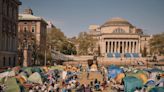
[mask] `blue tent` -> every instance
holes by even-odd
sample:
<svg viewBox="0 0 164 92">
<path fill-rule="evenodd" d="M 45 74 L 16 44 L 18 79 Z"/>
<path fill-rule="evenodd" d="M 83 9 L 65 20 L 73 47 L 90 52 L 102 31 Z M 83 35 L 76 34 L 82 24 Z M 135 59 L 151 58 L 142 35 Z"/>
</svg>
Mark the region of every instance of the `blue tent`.
<svg viewBox="0 0 164 92">
<path fill-rule="evenodd" d="M 123 69 L 120 68 L 114 65 L 112 65 L 108 67 L 108 78 L 114 78 L 119 74 L 123 72 Z"/>
</svg>

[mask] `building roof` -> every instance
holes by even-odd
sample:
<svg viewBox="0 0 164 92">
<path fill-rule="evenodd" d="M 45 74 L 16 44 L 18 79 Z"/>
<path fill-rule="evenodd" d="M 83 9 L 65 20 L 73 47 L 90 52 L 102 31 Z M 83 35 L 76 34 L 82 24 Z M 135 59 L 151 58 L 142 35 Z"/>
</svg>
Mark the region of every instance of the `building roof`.
<svg viewBox="0 0 164 92">
<path fill-rule="evenodd" d="M 42 18 L 40 17 L 29 14 L 19 14 L 19 20 L 42 20 Z"/>
<path fill-rule="evenodd" d="M 132 24 L 130 23 L 125 19 L 119 17 L 115 17 L 115 18 L 110 19 L 101 26 L 102 27 L 104 27 L 116 25 L 127 25 L 132 26 Z"/>
<path fill-rule="evenodd" d="M 38 21 L 42 21 L 46 23 L 47 25 L 47 23 L 43 18 L 29 14 L 19 14 L 19 15 L 18 19 L 21 20 L 29 20 L 34 21 L 32 20 L 36 21 L 34 20 Z"/>
</svg>

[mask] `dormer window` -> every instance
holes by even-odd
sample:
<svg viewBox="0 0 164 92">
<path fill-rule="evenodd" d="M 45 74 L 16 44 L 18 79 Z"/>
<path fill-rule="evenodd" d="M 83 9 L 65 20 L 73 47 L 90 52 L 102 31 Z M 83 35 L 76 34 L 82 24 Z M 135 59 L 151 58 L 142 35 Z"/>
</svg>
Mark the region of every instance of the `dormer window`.
<svg viewBox="0 0 164 92">
<path fill-rule="evenodd" d="M 125 29 L 124 31 L 122 28 L 118 28 L 114 30 L 113 33 L 125 33 Z"/>
</svg>

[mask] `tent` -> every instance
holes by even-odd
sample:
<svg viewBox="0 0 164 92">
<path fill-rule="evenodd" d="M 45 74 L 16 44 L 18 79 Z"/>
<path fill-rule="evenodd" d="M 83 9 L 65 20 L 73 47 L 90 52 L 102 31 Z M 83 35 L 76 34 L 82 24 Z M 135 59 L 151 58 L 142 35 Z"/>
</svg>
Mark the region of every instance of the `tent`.
<svg viewBox="0 0 164 92">
<path fill-rule="evenodd" d="M 5 82 L 6 87 L 5 92 L 21 92 L 20 88 L 16 80 L 16 78 L 12 77 L 13 78 L 8 78 Z"/>
<path fill-rule="evenodd" d="M 27 78 L 26 77 L 22 75 L 18 75 L 17 77 L 16 75 L 17 80 L 22 84 L 26 82 L 27 80 Z"/>
<path fill-rule="evenodd" d="M 29 67 L 25 67 L 21 69 L 29 74 L 27 75 L 31 75 L 32 74 L 32 70 L 31 69 L 33 68 Z"/>
<path fill-rule="evenodd" d="M 156 84 L 154 80 L 148 80 L 145 84 L 145 86 L 154 86 Z"/>
<path fill-rule="evenodd" d="M 97 65 L 96 64 L 92 64 L 92 67 L 91 65 L 90 71 L 99 71 L 97 69 Z"/>
<path fill-rule="evenodd" d="M 163 70 L 157 68 L 153 68 L 151 69 L 145 69 L 145 71 L 150 72 L 164 72 Z"/>
<path fill-rule="evenodd" d="M 117 75 L 115 79 L 117 81 L 115 82 L 121 84 L 122 80 L 125 76 L 125 74 L 123 73 L 121 73 Z"/>
<path fill-rule="evenodd" d="M 115 78 L 118 74 L 123 73 L 123 69 L 120 68 L 114 65 L 112 65 L 108 67 L 108 78 Z"/>
<path fill-rule="evenodd" d="M 150 88 L 149 92 L 164 92 L 164 87 L 155 87 L 151 89 Z"/>
<path fill-rule="evenodd" d="M 58 65 L 56 66 L 52 66 L 48 67 L 48 69 L 53 70 L 58 69 L 59 70 L 63 70 L 64 68 L 64 66 Z"/>
<path fill-rule="evenodd" d="M 126 73 L 126 76 L 132 76 L 137 78 L 141 80 L 143 80 L 141 81 L 145 84 L 146 83 L 148 79 L 146 74 L 139 72 L 137 73 Z"/>
<path fill-rule="evenodd" d="M 43 82 L 41 76 L 38 72 L 37 72 L 33 73 L 33 74 L 29 76 L 28 81 L 35 83 L 43 84 Z"/>
<path fill-rule="evenodd" d="M 123 79 L 124 85 L 124 92 L 134 92 L 134 91 L 137 87 L 140 88 L 143 86 L 143 85 L 142 81 L 135 77 L 131 76 L 128 76 Z"/>
<path fill-rule="evenodd" d="M 43 71 L 38 67 L 34 67 L 30 70 L 34 73 L 35 72 L 41 73 Z"/>
</svg>

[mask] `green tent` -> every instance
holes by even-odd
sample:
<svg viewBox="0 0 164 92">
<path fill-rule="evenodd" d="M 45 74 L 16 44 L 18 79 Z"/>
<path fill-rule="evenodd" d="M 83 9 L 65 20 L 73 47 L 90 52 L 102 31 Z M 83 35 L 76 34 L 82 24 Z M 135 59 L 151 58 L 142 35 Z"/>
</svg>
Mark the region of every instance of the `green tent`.
<svg viewBox="0 0 164 92">
<path fill-rule="evenodd" d="M 32 68 L 30 67 L 25 67 L 21 69 L 26 72 L 30 75 L 32 74 Z"/>
<path fill-rule="evenodd" d="M 138 87 L 139 88 L 143 86 L 143 85 L 142 81 L 135 77 L 131 76 L 128 76 L 123 79 L 124 85 L 124 92 L 134 92 L 134 90 Z"/>
<path fill-rule="evenodd" d="M 63 66 L 59 65 L 55 66 L 53 66 L 47 67 L 51 70 L 57 70 L 55 69 L 59 70 L 63 70 Z"/>
<path fill-rule="evenodd" d="M 11 77 L 13 78 L 7 78 L 6 82 L 5 80 L 5 85 L 7 86 L 5 90 L 5 92 L 20 92 L 21 91 L 16 79 L 17 78 Z"/>
<path fill-rule="evenodd" d="M 35 83 L 43 84 L 43 82 L 41 76 L 38 72 L 37 72 L 33 73 L 33 74 L 29 76 L 28 81 Z"/>
<path fill-rule="evenodd" d="M 155 87 L 151 89 L 150 90 L 149 92 L 164 92 L 164 87 Z"/>
<path fill-rule="evenodd" d="M 33 72 L 36 72 L 41 73 L 43 71 L 38 67 L 34 67 L 30 70 Z"/>
</svg>

